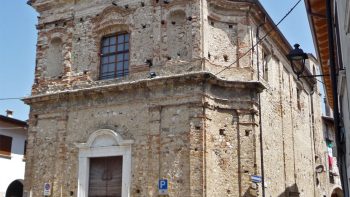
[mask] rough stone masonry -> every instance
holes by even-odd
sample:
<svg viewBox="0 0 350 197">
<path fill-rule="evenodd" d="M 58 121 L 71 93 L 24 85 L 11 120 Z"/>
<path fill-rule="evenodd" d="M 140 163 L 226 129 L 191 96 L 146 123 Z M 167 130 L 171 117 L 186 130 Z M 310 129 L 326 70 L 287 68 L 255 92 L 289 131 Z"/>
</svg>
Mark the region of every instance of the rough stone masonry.
<svg viewBox="0 0 350 197">
<path fill-rule="evenodd" d="M 298 79 L 293 73 L 286 56 L 291 47 L 281 33 L 276 30 L 255 47 L 251 48 L 274 24 L 258 1 L 249 0 L 56 0 L 31 0 L 27 2 L 39 13 L 37 28 L 38 34 L 35 79 L 32 90 L 32 95 L 24 100 L 30 107 L 29 131 L 24 191 L 27 196 L 37 197 L 44 195 L 44 183 L 51 184 L 49 195 L 54 197 L 89 196 L 93 182 L 92 162 L 95 157 L 122 157 L 122 170 L 119 196 L 159 196 L 158 179 L 168 179 L 168 196 L 182 197 L 262 196 L 263 188 L 267 196 L 318 196 L 318 188 L 315 177 L 315 150 L 313 128 L 321 128 L 320 121 L 313 121 L 311 99 L 318 103 L 320 98 L 312 94 L 315 83 L 312 79 Z M 122 53 L 128 54 L 123 73 L 107 79 L 101 79 L 104 68 L 103 39 L 111 35 L 121 34 L 130 35 L 128 49 Z M 101 170 L 101 181 L 107 184 L 96 189 L 102 190 L 115 189 L 113 184 L 106 186 L 111 177 L 105 177 L 106 170 Z M 251 175 L 263 176 L 265 184 L 252 182 Z M 107 67 L 116 73 L 120 67 Z"/>
</svg>

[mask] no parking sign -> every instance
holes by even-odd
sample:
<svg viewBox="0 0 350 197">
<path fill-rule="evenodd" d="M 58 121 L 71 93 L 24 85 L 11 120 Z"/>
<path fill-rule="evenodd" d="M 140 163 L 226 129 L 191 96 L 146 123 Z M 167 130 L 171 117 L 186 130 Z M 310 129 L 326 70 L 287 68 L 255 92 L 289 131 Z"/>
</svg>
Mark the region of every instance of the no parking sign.
<svg viewBox="0 0 350 197">
<path fill-rule="evenodd" d="M 51 194 L 51 184 L 49 183 L 45 183 L 44 186 L 44 196 L 50 196 Z"/>
</svg>

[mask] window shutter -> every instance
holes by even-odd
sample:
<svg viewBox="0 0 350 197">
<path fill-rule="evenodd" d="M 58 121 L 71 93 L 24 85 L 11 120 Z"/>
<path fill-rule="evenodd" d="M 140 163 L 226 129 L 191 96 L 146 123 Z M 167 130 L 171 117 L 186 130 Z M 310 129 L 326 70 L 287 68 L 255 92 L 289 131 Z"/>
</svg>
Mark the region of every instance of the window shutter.
<svg viewBox="0 0 350 197">
<path fill-rule="evenodd" d="M 12 141 L 12 137 L 1 135 L 0 136 L 0 155 L 11 156 L 11 151 Z"/>
</svg>

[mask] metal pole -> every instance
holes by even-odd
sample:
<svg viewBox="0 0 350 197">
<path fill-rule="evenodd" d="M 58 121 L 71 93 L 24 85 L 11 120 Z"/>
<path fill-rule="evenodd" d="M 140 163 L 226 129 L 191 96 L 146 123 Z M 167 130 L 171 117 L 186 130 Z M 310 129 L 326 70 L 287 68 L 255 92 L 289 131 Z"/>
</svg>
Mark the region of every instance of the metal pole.
<svg viewBox="0 0 350 197">
<path fill-rule="evenodd" d="M 261 101 L 261 93 L 258 94 L 259 106 L 259 138 L 260 146 L 261 168 L 262 186 L 262 196 L 265 197 L 265 182 L 264 163 L 264 159 L 263 140 L 263 133 L 262 124 Z M 257 50 L 256 48 L 257 54 L 257 76 L 259 82 L 260 80 L 260 75 L 259 56 L 259 46 L 257 45 Z M 259 34 L 259 29 L 262 24 L 261 23 L 258 27 L 257 25 L 257 30 L 256 35 L 257 43 L 260 41 Z"/>
<path fill-rule="evenodd" d="M 328 35 L 329 53 L 330 73 L 332 85 L 333 97 L 333 103 L 334 123 L 336 136 L 337 154 L 337 161 L 339 166 L 340 176 L 341 181 L 343 189 L 344 196 L 345 196 L 347 189 L 347 181 L 346 171 L 344 175 L 344 172 L 343 165 L 345 164 L 344 161 L 344 150 L 343 145 L 341 141 L 341 135 L 339 113 L 338 97 L 337 86 L 337 77 L 335 60 L 334 45 L 333 19 L 332 18 L 332 0 L 326 0 L 327 15 Z"/>
</svg>

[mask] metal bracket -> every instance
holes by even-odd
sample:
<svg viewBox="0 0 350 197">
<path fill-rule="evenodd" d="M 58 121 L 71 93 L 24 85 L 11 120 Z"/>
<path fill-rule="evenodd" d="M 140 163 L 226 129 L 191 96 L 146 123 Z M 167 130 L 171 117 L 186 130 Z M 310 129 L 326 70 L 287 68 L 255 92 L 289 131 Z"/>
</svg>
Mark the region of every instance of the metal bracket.
<svg viewBox="0 0 350 197">
<path fill-rule="evenodd" d="M 318 77 L 327 76 L 331 76 L 329 75 L 306 75 L 308 76 L 304 75 L 300 75 L 299 74 L 298 79 L 301 78 L 311 78 Z"/>
</svg>

